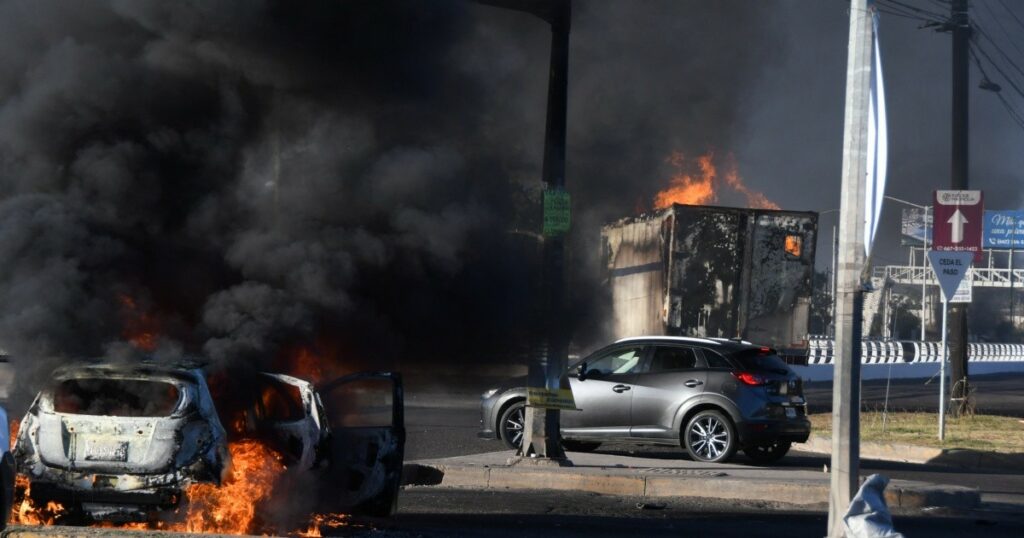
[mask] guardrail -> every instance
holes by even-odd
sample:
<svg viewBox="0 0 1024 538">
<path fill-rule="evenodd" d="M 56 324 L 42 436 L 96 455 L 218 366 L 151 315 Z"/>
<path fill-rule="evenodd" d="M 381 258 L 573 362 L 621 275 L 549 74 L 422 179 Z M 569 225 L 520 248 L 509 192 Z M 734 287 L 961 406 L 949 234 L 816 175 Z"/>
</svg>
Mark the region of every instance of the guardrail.
<svg viewBox="0 0 1024 538">
<path fill-rule="evenodd" d="M 941 355 L 941 342 L 899 341 L 861 341 L 861 364 L 870 364 L 938 363 Z M 1024 362 L 1024 344 L 976 343 L 969 343 L 968 348 L 969 362 Z M 807 364 L 832 364 L 834 359 L 833 339 L 809 339 L 808 344 Z"/>
</svg>

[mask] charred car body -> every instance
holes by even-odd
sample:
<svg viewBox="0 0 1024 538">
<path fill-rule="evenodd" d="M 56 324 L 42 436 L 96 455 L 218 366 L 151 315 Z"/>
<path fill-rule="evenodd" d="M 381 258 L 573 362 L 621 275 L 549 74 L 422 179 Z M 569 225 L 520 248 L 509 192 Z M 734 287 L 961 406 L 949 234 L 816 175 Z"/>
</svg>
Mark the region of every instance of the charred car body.
<svg viewBox="0 0 1024 538">
<path fill-rule="evenodd" d="M 37 503 L 56 501 L 90 519 L 120 521 L 146 519 L 160 511 L 177 507 L 187 486 L 199 482 L 220 484 L 230 463 L 228 439 L 201 369 L 193 366 L 165 366 L 144 363 L 73 366 L 56 370 L 51 385 L 39 393 L 21 424 L 14 453 L 19 471 L 29 478 L 31 499 Z M 387 516 L 395 506 L 404 450 L 401 383 L 397 373 L 358 373 L 333 381 L 318 392 L 311 383 L 287 375 L 262 373 L 254 383 L 253 401 L 230 434 L 261 439 L 281 454 L 292 469 L 317 474 L 319 488 L 329 490 L 330 505 L 310 508 Z M 370 393 L 378 406 L 369 406 L 371 419 L 351 424 L 352 409 L 362 410 Z M 331 423 L 321 393 L 338 409 Z"/>
</svg>

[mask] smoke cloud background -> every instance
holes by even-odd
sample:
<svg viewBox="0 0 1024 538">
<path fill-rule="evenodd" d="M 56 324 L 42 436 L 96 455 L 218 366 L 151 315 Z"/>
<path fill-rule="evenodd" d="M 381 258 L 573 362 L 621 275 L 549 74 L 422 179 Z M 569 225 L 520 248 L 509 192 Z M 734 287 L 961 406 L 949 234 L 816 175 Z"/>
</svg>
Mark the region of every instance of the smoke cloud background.
<svg viewBox="0 0 1024 538">
<path fill-rule="evenodd" d="M 536 326 L 536 242 L 518 231 L 538 231 L 549 34 L 546 24 L 525 14 L 460 1 L 326 2 L 90 2 L 0 1 L 0 293 L 0 343 L 15 357 L 53 357 L 18 368 L 43 372 L 59 361 L 123 350 L 124 294 L 159 319 L 166 356 L 185 349 L 223 365 L 270 366 L 276 354 L 291 346 L 329 340 L 331 352 L 377 366 L 486 363 L 523 350 Z M 600 344 L 604 311 L 596 273 L 599 224 L 647 207 L 672 174 L 666 158 L 672 151 L 733 153 L 747 183 L 788 209 L 825 210 L 838 206 L 847 17 L 845 2 L 578 1 L 574 5 L 569 87 L 568 184 L 575 202 L 570 277 L 577 346 Z M 948 183 L 949 37 L 913 30 L 912 23 L 883 20 L 882 43 L 890 99 L 892 146 L 890 194 L 915 200 Z M 992 200 L 1019 200 L 1020 134 L 991 97 L 972 93 L 972 182 Z M 898 260 L 895 209 L 883 220 L 881 252 Z M 724 194 L 723 205 L 743 203 Z"/>
</svg>

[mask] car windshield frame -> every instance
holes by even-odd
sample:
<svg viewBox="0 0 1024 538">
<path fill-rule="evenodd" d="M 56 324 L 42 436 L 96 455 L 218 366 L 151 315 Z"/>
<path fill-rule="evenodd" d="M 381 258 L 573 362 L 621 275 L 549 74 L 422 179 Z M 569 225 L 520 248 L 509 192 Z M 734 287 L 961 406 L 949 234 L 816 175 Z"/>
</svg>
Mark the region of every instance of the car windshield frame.
<svg viewBox="0 0 1024 538">
<path fill-rule="evenodd" d="M 173 417 L 180 413 L 186 398 L 187 388 L 184 384 L 168 378 L 140 376 L 110 376 L 89 375 L 85 376 L 75 376 L 55 379 L 49 390 L 49 407 L 52 412 L 63 415 L 111 417 L 117 419 L 149 419 Z M 64 406 L 69 402 L 62 402 L 61 390 L 70 385 L 76 385 L 80 388 L 94 392 L 110 394 L 106 389 L 118 384 L 133 388 L 142 388 L 142 385 L 150 384 L 152 389 L 159 390 L 174 389 L 174 398 L 168 398 L 154 409 L 148 408 L 142 400 L 144 394 L 131 394 L 131 390 L 124 393 L 139 397 L 140 402 L 126 402 L 127 405 L 132 405 L 137 408 L 127 413 L 109 413 L 110 409 L 105 407 L 93 410 L 94 402 L 81 409 L 70 409 Z M 83 384 L 90 382 L 99 382 L 100 390 L 84 387 Z M 106 402 L 101 405 L 108 406 L 116 402 Z M 164 384 L 168 387 L 158 387 Z M 140 408 L 139 403 L 143 404 Z"/>
</svg>

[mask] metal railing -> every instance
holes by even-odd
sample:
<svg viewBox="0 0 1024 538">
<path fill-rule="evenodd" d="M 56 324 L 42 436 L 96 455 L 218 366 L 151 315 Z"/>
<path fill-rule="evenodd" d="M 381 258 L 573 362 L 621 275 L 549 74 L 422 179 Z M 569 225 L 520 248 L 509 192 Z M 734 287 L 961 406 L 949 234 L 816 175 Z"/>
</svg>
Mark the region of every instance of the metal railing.
<svg viewBox="0 0 1024 538">
<path fill-rule="evenodd" d="M 918 266 L 890 266 L 873 267 L 873 277 L 885 279 L 896 284 L 919 285 L 923 284 L 932 285 L 938 285 L 931 268 Z M 1012 271 L 1012 281 L 1015 287 L 1021 287 L 1021 283 L 1024 282 L 1024 269 L 992 268 L 980 268 L 972 267 L 967 276 L 971 281 L 973 287 L 1010 288 Z"/>
</svg>

